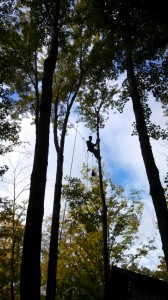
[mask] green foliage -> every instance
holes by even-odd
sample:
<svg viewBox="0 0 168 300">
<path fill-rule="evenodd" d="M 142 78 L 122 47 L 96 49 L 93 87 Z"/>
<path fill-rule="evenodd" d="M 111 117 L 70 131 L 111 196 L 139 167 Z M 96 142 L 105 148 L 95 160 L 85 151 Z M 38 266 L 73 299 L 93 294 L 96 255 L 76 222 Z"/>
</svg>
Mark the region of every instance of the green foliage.
<svg viewBox="0 0 168 300">
<path fill-rule="evenodd" d="M 20 0 L 13 4 L 12 11 L 4 10 L 2 21 L 2 35 L 3 39 L 1 55 L 1 67 L 2 73 L 0 77 L 4 83 L 8 84 L 13 92 L 17 92 L 20 96 L 18 109 L 22 112 L 28 111 L 34 113 L 38 106 L 40 90 L 42 76 L 42 72 L 41 68 L 43 64 L 43 59 L 47 56 L 48 48 L 50 43 L 52 15 L 54 5 L 54 1 L 45 1 L 47 0 L 39 1 L 35 0 L 31 1 L 24 1 Z M 60 46 L 64 45 L 66 37 L 68 34 L 67 27 L 64 22 L 68 22 L 70 13 L 71 1 L 68 0 L 63 2 L 61 14 L 61 21 L 59 25 L 59 32 Z"/>
<path fill-rule="evenodd" d="M 167 138 L 167 133 L 157 125 L 150 123 L 151 110 L 147 102 L 150 91 L 152 92 L 157 101 L 161 101 L 166 111 L 167 101 L 167 52 L 165 48 L 167 41 L 166 13 L 157 0 L 153 5 L 152 1 L 82 1 L 63 1 L 59 26 L 59 48 L 58 61 L 53 84 L 53 99 L 56 109 L 53 113 L 54 124 L 58 130 L 62 128 L 68 105 L 78 88 L 79 78 L 82 74 L 81 86 L 78 96 L 78 110 L 81 114 L 81 118 L 92 131 L 96 130 L 98 116 L 100 128 L 104 126 L 111 108 L 118 107 L 119 111 L 123 110 L 125 104 L 129 99 L 129 89 L 127 79 L 123 83 L 118 101 L 114 101 L 114 96 L 118 91 L 113 82 L 119 74 L 125 71 L 125 50 L 129 49 L 133 56 L 136 78 L 140 94 L 149 136 L 156 138 Z M 50 29 L 54 2 L 45 0 L 25 0 L 13 1 L 2 1 L 0 36 L 2 40 L 0 82 L 7 84 L 11 91 L 2 90 L 2 100 L 0 104 L 0 141 L 0 155 L 12 150 L 12 146 L 18 144 L 19 127 L 17 122 L 11 118 L 18 116 L 19 112 L 38 112 L 43 63 L 48 51 L 51 35 Z M 83 299 L 102 299 L 102 275 L 103 271 L 102 256 L 102 216 L 98 184 L 98 177 L 91 179 L 88 190 L 82 181 L 71 177 L 64 189 L 64 196 L 68 202 L 69 207 L 64 226 L 60 249 L 58 284 L 60 298 L 69 298 L 75 295 Z M 152 242 L 136 249 L 136 255 L 126 251 L 134 245 L 141 218 L 142 205 L 138 200 L 130 201 L 124 197 L 122 188 L 116 186 L 107 178 L 104 183 L 108 209 L 108 217 L 109 235 L 108 239 L 110 262 L 134 269 L 138 268 L 138 262 L 141 257 L 147 255 L 148 251 L 152 249 Z M 7 265 L 11 240 L 10 231 L 6 232 L 3 224 L 6 245 L 3 249 Z M 19 96 L 17 114 L 9 97 L 16 92 Z M 44 245 L 42 268 L 43 273 L 45 273 L 47 255 L 48 253 Z M 5 172 L 5 165 L 1 170 L 1 174 Z M 6 213 L 4 220 L 9 224 Z M 9 217 L 12 212 L 8 211 Z M 45 281 L 43 276 L 43 286 Z M 5 287 L 9 283 L 4 283 Z"/>
<path fill-rule="evenodd" d="M 151 1 L 119 1 L 96 1 L 92 0 L 89 4 L 86 0 L 89 12 L 92 8 L 97 18 L 93 18 L 92 26 L 101 32 L 103 38 L 108 37 L 105 42 L 107 48 L 111 49 L 114 54 L 113 62 L 115 63 L 116 70 L 116 74 L 124 72 L 126 68 L 125 54 L 127 50 L 132 55 L 133 59 L 135 74 L 138 88 L 144 108 L 144 112 L 147 124 L 149 136 L 156 139 L 161 138 L 167 138 L 167 133 L 157 125 L 151 123 L 148 113 L 150 108 L 147 104 L 147 100 L 149 96 L 149 92 L 152 92 L 155 99 L 161 101 L 166 112 L 167 96 L 167 52 L 166 48 L 167 42 L 167 24 L 166 17 L 168 13 L 165 9 L 166 5 L 164 0 L 162 1 L 162 5 L 157 1 L 155 1 L 155 5 L 151 5 Z M 125 80 L 121 89 L 119 100 L 116 104 L 120 112 L 122 112 L 124 105 L 129 99 L 129 89 L 127 80 Z M 87 19 L 86 23 L 91 21 Z"/>
<path fill-rule="evenodd" d="M 148 133 L 148 136 L 156 140 L 162 138 L 162 140 L 166 140 L 168 137 L 168 133 L 167 129 L 162 129 L 160 125 L 157 125 L 151 122 L 150 117 L 152 114 L 152 112 L 147 102 L 145 101 L 141 104 L 143 105 L 145 121 L 146 121 L 146 125 Z M 132 135 L 137 135 L 136 123 L 134 121 L 133 125 L 134 129 Z"/>
<path fill-rule="evenodd" d="M 68 207 L 63 224 L 61 222 L 61 231 L 58 266 L 58 274 L 57 278 L 58 286 L 58 299 L 69 299 L 70 294 L 73 300 L 77 296 L 81 299 L 102 299 L 103 287 L 103 267 L 102 244 L 102 212 L 101 201 L 99 192 L 98 177 L 88 178 L 89 169 L 84 167 L 82 171 L 84 178 L 88 180 L 88 188 L 81 179 L 75 178 L 66 178 L 67 184 L 63 186 L 63 198 L 67 203 Z M 110 178 L 106 177 L 103 183 L 105 191 L 108 210 L 108 246 L 110 258 L 110 264 L 118 265 L 127 268 L 133 268 L 134 264 L 138 266 L 142 257 L 146 257 L 153 248 L 153 243 L 150 239 L 147 243 L 140 245 L 138 242 L 138 230 L 141 220 L 143 206 L 140 200 L 140 194 L 136 191 L 131 193 L 129 199 L 124 195 L 124 191 L 122 187 L 118 186 L 111 182 Z M 45 267 L 47 256 L 46 248 L 48 237 L 48 226 L 45 230 L 45 235 L 43 243 L 43 256 L 42 263 L 43 273 L 45 277 Z M 134 247 L 134 254 L 130 251 Z"/>
<path fill-rule="evenodd" d="M 15 111 L 15 105 L 11 98 L 11 94 L 8 89 L 4 89 L 1 86 L 0 110 L 0 155 L 4 155 L 8 152 L 12 151 L 13 147 L 20 144 L 19 138 L 19 134 L 20 128 L 18 121 L 14 119 L 13 114 Z M 6 166 L 2 167 L 1 165 L 1 170 L 0 174 L 2 175 L 5 171 L 7 167 Z"/>
<path fill-rule="evenodd" d="M 167 89 L 168 79 L 167 73 L 168 67 L 168 54 L 166 50 L 164 54 L 165 55 L 162 55 L 160 60 L 158 62 L 158 60 L 150 62 L 150 83 L 152 87 L 152 90 L 153 94 L 157 101 L 161 101 L 162 104 L 165 111 L 165 115 L 167 115 L 168 113 L 167 109 L 168 97 L 168 93 Z"/>
<path fill-rule="evenodd" d="M 4 184 L 5 189 L 3 189 L 8 196 L 10 193 L 10 198 L 6 197 L 0 199 L 0 229 L 1 233 L 0 240 L 0 299 L 19 299 L 20 275 L 20 269 L 22 252 L 22 248 L 24 229 L 26 206 L 26 201 L 22 200 L 21 197 L 26 190 L 27 190 L 29 186 L 28 163 L 28 157 L 20 157 L 17 162 L 13 163 L 9 160 L 9 170 L 6 175 L 3 179 L 2 185 Z"/>
<path fill-rule="evenodd" d="M 0 148 L 0 155 L 1 155 L 12 149 L 10 148 L 14 145 L 17 145 L 18 143 L 19 135 L 18 137 L 19 126 L 17 122 L 13 120 L 12 119 L 10 113 L 12 110 L 12 103 L 8 101 L 2 101 L 0 104 L 0 116 L 1 120 L 0 125 L 0 140 L 2 141 L 11 143 L 11 145 L 9 146 L 3 147 L 2 145 Z"/>
<path fill-rule="evenodd" d="M 159 257 L 160 261 L 157 267 L 157 270 L 153 272 L 155 273 L 153 275 L 158 278 L 163 280 L 168 281 L 168 275 L 165 261 L 164 257 L 161 256 Z"/>
<path fill-rule="evenodd" d="M 0 299 L 11 299 L 12 295 L 11 294 L 11 284 L 14 284 L 14 290 L 15 296 L 19 296 L 19 289 L 20 269 L 22 250 L 22 242 L 24 230 L 23 221 L 25 218 L 25 205 L 23 204 L 13 206 L 13 201 L 6 198 L 0 198 L 0 229 L 1 233 L 0 244 Z"/>
<path fill-rule="evenodd" d="M 86 87 L 82 89 L 79 95 L 79 108 L 81 115 L 81 120 L 87 123 L 85 125 L 93 131 L 96 131 L 97 127 L 97 122 L 99 122 L 99 127 L 103 128 L 105 126 L 105 122 L 108 118 L 109 110 L 114 107 L 115 103 L 113 98 L 116 93 L 116 86 L 112 85 L 108 79 L 104 79 L 103 81 L 99 82 L 94 81 L 94 82 L 90 81 L 84 86 Z"/>
</svg>

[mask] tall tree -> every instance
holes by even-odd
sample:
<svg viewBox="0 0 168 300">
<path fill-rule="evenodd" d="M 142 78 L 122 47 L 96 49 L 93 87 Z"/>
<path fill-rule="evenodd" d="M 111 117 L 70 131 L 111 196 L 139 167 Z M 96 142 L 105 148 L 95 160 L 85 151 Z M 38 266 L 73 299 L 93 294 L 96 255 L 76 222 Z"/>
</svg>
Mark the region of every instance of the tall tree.
<svg viewBox="0 0 168 300">
<path fill-rule="evenodd" d="M 145 36 L 145 42 L 142 46 L 143 55 L 138 57 L 138 53 L 137 48 L 134 48 L 134 43 L 132 39 L 133 33 L 141 40 L 141 34 L 150 32 L 153 22 L 149 20 L 151 23 L 148 27 L 144 26 L 145 12 L 144 10 L 144 15 L 141 15 L 137 9 L 136 15 L 137 19 L 131 20 L 132 25 L 136 26 L 136 32 L 129 24 L 130 22 L 129 17 L 125 22 L 125 26 L 129 27 L 128 33 L 123 35 L 123 40 L 125 51 L 125 60 L 127 75 L 129 94 L 132 100 L 133 106 L 136 122 L 136 127 L 139 137 L 140 144 L 142 155 L 144 162 L 149 183 L 150 189 L 150 194 L 152 198 L 155 210 L 158 223 L 159 232 L 161 237 L 163 250 L 168 269 L 168 214 L 166 200 L 164 192 L 159 176 L 159 172 L 155 162 L 150 142 L 150 133 L 146 122 L 147 120 L 145 116 L 145 108 L 143 104 L 143 92 L 140 92 L 141 85 L 138 82 L 138 64 L 137 60 L 141 61 L 147 59 L 153 60 L 157 57 L 158 53 L 158 47 L 159 51 L 165 41 L 155 41 L 158 37 L 157 31 L 152 40 L 155 47 L 155 53 L 150 53 L 154 51 L 149 46 L 149 41 L 148 36 Z M 141 27 L 141 33 L 137 35 L 137 26 Z M 144 53 L 147 47 L 149 50 L 149 54 Z M 138 17 L 141 18 L 141 23 L 138 22 Z M 164 30 L 161 29 L 162 34 Z"/>
<path fill-rule="evenodd" d="M 53 75 L 56 63 L 58 50 L 58 35 L 60 8 L 60 1 L 53 1 L 53 15 L 51 30 L 51 37 L 48 55 L 44 62 L 44 69 L 42 81 L 42 92 L 39 110 L 40 115 L 38 125 L 35 148 L 34 161 L 31 179 L 30 192 L 25 231 L 23 246 L 23 253 L 21 271 L 21 299 L 40 299 L 40 264 L 41 242 L 41 234 L 44 209 L 44 199 L 46 180 L 46 176 L 48 160 L 49 136 L 50 119 L 51 113 L 52 89 Z"/>
<path fill-rule="evenodd" d="M 57 154 L 57 162 L 55 186 L 52 222 L 51 229 L 51 235 L 49 255 L 47 286 L 46 299 L 55 299 L 56 291 L 57 264 L 58 258 L 59 230 L 60 209 L 61 205 L 62 184 L 63 172 L 64 150 L 66 134 L 68 129 L 68 123 L 70 114 L 75 101 L 81 86 L 84 85 L 90 71 L 89 65 L 91 41 L 90 36 L 86 34 L 84 29 L 78 24 L 73 24 L 75 18 L 71 18 L 71 27 L 67 28 L 70 32 L 64 42 L 64 45 L 59 54 L 56 73 L 55 91 L 54 116 L 53 120 L 54 122 L 54 141 Z M 58 137 L 60 132 L 60 138 Z"/>
<path fill-rule="evenodd" d="M 135 113 L 136 123 L 137 132 L 138 132 L 141 149 L 142 154 L 144 162 L 149 183 L 150 187 L 150 194 L 152 198 L 157 218 L 159 230 L 162 242 L 163 250 L 168 269 L 168 213 L 166 200 L 164 190 L 161 183 L 159 176 L 159 172 L 155 162 L 151 146 L 147 128 L 145 120 L 144 112 L 143 108 L 135 77 L 134 69 L 131 55 L 127 54 L 126 58 L 127 64 L 127 73 L 129 85 L 130 95 L 132 99 L 134 112 Z"/>
<path fill-rule="evenodd" d="M 110 264 L 108 246 L 108 222 L 107 218 L 108 214 L 108 208 L 106 202 L 106 198 L 103 183 L 102 165 L 101 161 L 100 140 L 100 128 L 104 127 L 104 122 L 106 118 L 106 114 L 109 108 L 113 106 L 113 96 L 116 92 L 115 87 L 111 88 L 107 77 L 103 77 L 101 81 L 96 82 L 97 74 L 96 74 L 95 78 L 89 81 L 87 85 L 81 96 L 80 107 L 82 115 L 83 120 L 85 120 L 87 125 L 91 130 L 96 132 L 97 142 L 97 149 L 98 153 L 97 157 L 98 163 L 99 183 L 100 195 L 102 207 L 101 218 L 102 216 L 102 228 L 103 226 L 102 237 L 103 245 L 102 252 L 103 250 L 104 268 L 103 272 L 104 280 L 104 298 L 107 299 L 109 298 L 109 284 Z"/>
<path fill-rule="evenodd" d="M 154 159 L 150 142 L 150 136 L 152 135 L 150 131 L 151 126 L 147 126 L 148 117 L 148 112 L 145 108 L 147 94 L 145 93 L 153 90 L 150 80 L 146 85 L 141 84 L 145 82 L 143 82 L 140 71 L 147 70 L 147 66 L 150 66 L 149 62 L 159 60 L 162 54 L 165 50 L 165 46 L 167 42 L 167 28 L 165 18 L 163 20 L 159 17 L 155 5 L 154 8 L 150 7 L 151 2 L 144 3 L 144 1 L 139 1 L 136 3 L 130 0 L 130 1 L 113 2 L 109 1 L 100 1 L 98 5 L 94 3 L 94 9 L 98 10 L 100 15 L 100 7 L 103 21 L 96 25 L 105 30 L 107 37 L 111 33 L 111 38 L 114 42 L 114 47 L 117 55 L 116 64 L 117 68 L 120 72 L 127 71 L 127 90 L 125 99 L 131 97 L 136 121 L 136 127 L 139 137 L 140 145 L 148 179 L 150 188 L 150 192 L 153 202 L 156 214 L 165 257 L 167 266 L 168 268 L 168 212 L 163 188 L 159 176 L 159 172 Z M 164 15 L 162 6 L 162 14 Z"/>
</svg>

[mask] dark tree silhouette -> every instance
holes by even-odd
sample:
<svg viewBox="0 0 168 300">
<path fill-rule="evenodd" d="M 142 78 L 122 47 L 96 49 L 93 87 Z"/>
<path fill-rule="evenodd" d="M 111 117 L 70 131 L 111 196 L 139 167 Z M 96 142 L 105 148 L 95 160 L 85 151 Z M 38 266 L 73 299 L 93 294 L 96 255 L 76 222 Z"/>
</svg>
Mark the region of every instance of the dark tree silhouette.
<svg viewBox="0 0 168 300">
<path fill-rule="evenodd" d="M 53 75 L 56 63 L 58 50 L 58 24 L 60 12 L 60 0 L 55 0 L 54 5 L 53 18 L 51 32 L 51 39 L 49 53 L 44 62 L 44 70 L 42 82 L 42 93 L 39 110 L 39 118 L 37 130 L 33 168 L 31 177 L 30 194 L 28 207 L 23 246 L 23 252 L 21 270 L 21 283 L 20 298 L 26 300 L 36 300 L 40 299 L 40 265 L 41 243 L 41 235 L 44 207 L 44 199 L 46 180 L 46 176 L 48 161 L 49 139 L 49 133 L 52 97 L 52 85 Z"/>
</svg>

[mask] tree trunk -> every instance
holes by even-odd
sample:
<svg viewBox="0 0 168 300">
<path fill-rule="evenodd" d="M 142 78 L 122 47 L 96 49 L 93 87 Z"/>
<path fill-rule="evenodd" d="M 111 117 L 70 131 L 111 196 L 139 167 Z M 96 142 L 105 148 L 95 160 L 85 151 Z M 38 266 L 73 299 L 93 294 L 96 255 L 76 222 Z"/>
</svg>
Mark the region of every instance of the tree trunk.
<svg viewBox="0 0 168 300">
<path fill-rule="evenodd" d="M 58 252 L 59 232 L 59 222 L 60 216 L 61 198 L 62 184 L 63 170 L 63 149 L 61 149 L 57 157 L 57 166 L 56 179 L 54 197 L 54 202 L 52 219 L 51 234 L 50 242 L 49 257 L 48 270 L 47 285 L 46 296 L 46 300 L 55 300 L 56 294 L 56 276 L 57 270 Z"/>
<path fill-rule="evenodd" d="M 165 257 L 167 268 L 168 270 L 168 212 L 167 207 L 166 200 L 163 188 L 160 181 L 159 172 L 156 166 L 151 147 L 144 116 L 143 107 L 141 103 L 141 100 L 137 86 L 136 78 L 135 77 L 133 63 L 131 54 L 128 51 L 126 54 L 126 59 L 127 77 L 129 85 L 130 95 L 132 99 L 134 113 L 135 115 L 137 131 L 138 132 L 140 144 L 142 155 L 144 162 L 149 183 L 150 189 L 150 194 L 152 198 L 157 218 L 160 235 L 161 236 L 162 246 Z"/>
<path fill-rule="evenodd" d="M 38 84 L 38 67 L 37 63 L 38 64 L 37 60 L 38 58 L 37 51 L 36 49 L 34 54 L 35 56 L 35 63 L 34 61 L 35 67 L 35 81 L 34 85 L 36 98 L 35 116 L 35 120 L 36 132 L 36 138 L 37 136 L 37 132 L 39 117 L 39 112 L 40 102 L 40 98 Z"/>
<path fill-rule="evenodd" d="M 30 193 L 29 200 L 23 245 L 22 264 L 21 263 L 20 296 L 20 300 L 40 300 L 40 265 L 41 243 L 41 236 L 44 207 L 44 200 L 46 180 L 46 176 L 48 161 L 49 139 L 50 118 L 51 112 L 52 90 L 52 80 L 57 58 L 58 46 L 58 25 L 60 6 L 60 0 L 56 0 L 55 3 L 55 9 L 53 17 L 51 40 L 49 55 L 48 56 L 44 63 L 44 72 L 42 82 L 42 93 L 40 107 L 40 114 L 37 131 L 35 149 L 33 168 L 31 178 Z"/>
<path fill-rule="evenodd" d="M 100 194 L 102 205 L 102 217 L 103 237 L 103 250 L 104 270 L 104 299 L 107 300 L 109 299 L 109 262 L 108 243 L 108 232 L 107 213 L 107 207 L 106 202 L 103 185 L 102 169 L 101 164 L 101 156 L 98 160 L 99 180 Z M 100 154 L 100 145 L 99 126 L 99 112 L 97 112 L 97 138 L 98 150 Z"/>
<path fill-rule="evenodd" d="M 63 164 L 64 156 L 63 158 L 66 131 L 68 119 L 73 102 L 71 102 L 71 104 L 68 108 L 65 118 L 61 136 L 61 141 L 59 147 L 57 137 L 54 138 L 56 150 L 57 152 L 57 162 L 56 179 L 55 183 L 54 200 L 53 210 L 52 221 L 51 229 L 50 246 L 49 253 L 48 272 L 47 283 L 46 296 L 46 300 L 55 300 L 56 296 L 56 284 L 57 270 L 58 254 L 59 232 L 60 211 L 61 205 L 62 184 L 63 170 Z M 55 133 L 57 136 L 56 131 L 57 133 L 57 127 Z M 57 120 L 56 123 L 57 125 Z"/>
<path fill-rule="evenodd" d="M 12 241 L 11 258 L 11 300 L 14 300 L 14 273 L 15 269 L 14 265 L 15 253 L 15 242 L 16 238 L 15 227 L 15 200 L 13 204 L 12 222 Z"/>
<path fill-rule="evenodd" d="M 62 129 L 60 146 L 58 142 L 57 129 L 58 131 L 57 124 L 58 126 L 57 113 L 58 106 L 56 102 L 55 111 L 56 109 L 55 116 L 54 139 L 55 146 L 57 153 L 57 163 L 56 178 L 54 196 L 54 200 L 52 220 L 51 230 L 50 245 L 49 253 L 48 272 L 47 283 L 46 296 L 46 300 L 55 300 L 56 296 L 56 285 L 57 269 L 58 253 L 59 231 L 60 210 L 61 204 L 62 183 L 63 171 L 63 157 L 64 151 L 65 139 L 67 128 L 68 121 L 72 106 L 74 102 L 80 87 L 83 75 L 81 70 L 80 78 L 75 91 L 69 105 L 68 105 Z"/>
</svg>

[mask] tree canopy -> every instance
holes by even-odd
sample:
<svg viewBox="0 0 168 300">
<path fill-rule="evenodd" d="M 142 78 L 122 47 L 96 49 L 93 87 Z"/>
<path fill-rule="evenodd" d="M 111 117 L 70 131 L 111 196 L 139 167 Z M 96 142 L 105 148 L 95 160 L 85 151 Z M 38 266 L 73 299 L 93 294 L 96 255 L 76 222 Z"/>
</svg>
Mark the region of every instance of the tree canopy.
<svg viewBox="0 0 168 300">
<path fill-rule="evenodd" d="M 166 264 L 168 268 L 168 212 L 165 192 L 153 152 L 152 140 L 167 140 L 167 130 L 159 124 L 154 124 L 152 120 L 153 105 L 155 101 L 163 107 L 164 115 L 167 116 L 167 40 L 168 28 L 167 24 L 168 14 L 166 0 L 146 1 L 123 0 L 119 1 L 87 0 L 76 1 L 47 0 L 1 1 L 1 27 L 0 32 L 2 45 L 0 56 L 1 60 L 0 81 L 1 88 L 0 109 L 0 155 L 4 155 L 20 144 L 19 135 L 22 118 L 31 117 L 35 126 L 35 146 L 28 205 L 23 242 L 20 299 L 40 300 L 41 274 L 41 249 L 43 254 L 42 270 L 45 274 L 42 278 L 42 288 L 47 286 L 46 299 L 64 298 L 73 297 L 76 292 L 77 296 L 98 299 L 107 298 L 111 264 L 118 264 L 125 268 L 138 269 L 138 258 L 146 255 L 153 246 L 151 241 L 136 250 L 136 255 L 127 249 L 134 249 L 134 242 L 137 235 L 142 213 L 142 203 L 135 197 L 132 201 L 124 199 L 122 187 L 118 187 L 111 179 L 105 177 L 103 166 L 103 145 L 102 138 L 107 120 L 112 118 L 113 113 L 122 112 L 129 101 L 131 102 L 135 118 L 132 135 L 138 135 L 139 143 L 149 185 L 150 193 L 155 211 Z M 90 132 L 96 134 L 98 151 L 96 173 L 89 181 L 89 188 L 83 183 L 81 178 L 67 178 L 67 185 L 63 185 L 64 171 L 64 158 L 67 136 L 70 132 L 69 118 L 78 113 L 78 120 L 83 122 Z M 57 157 L 55 187 L 53 191 L 53 211 L 50 241 L 50 250 L 44 249 L 41 241 L 49 150 L 50 124 L 54 127 L 53 141 Z M 61 204 L 65 201 L 69 205 L 62 225 L 60 220 Z M 11 227 L 5 210 L 2 214 L 2 223 L 6 222 Z M 163 269 L 162 277 L 167 278 L 164 272 L 165 267 L 161 257 L 159 268 Z M 10 203 L 3 198 L 4 208 L 10 211 Z M 5 165 L 0 168 L 0 177 L 9 168 Z M 48 274 L 44 269 L 49 255 Z M 18 276 L 11 286 L 18 285 Z M 86 179 L 88 164 L 83 172 Z M 18 222 L 18 231 L 24 225 Z M 5 240 L 10 245 L 7 234 Z M 90 285 L 94 282 L 94 288 Z"/>
</svg>

